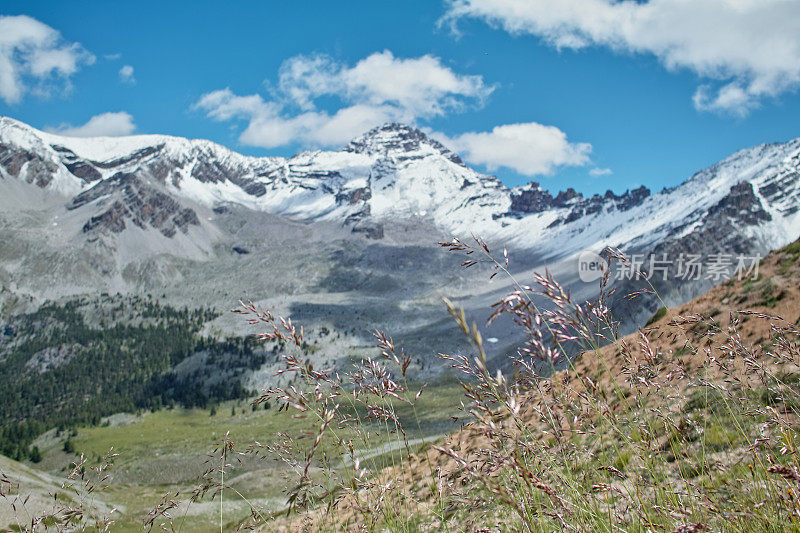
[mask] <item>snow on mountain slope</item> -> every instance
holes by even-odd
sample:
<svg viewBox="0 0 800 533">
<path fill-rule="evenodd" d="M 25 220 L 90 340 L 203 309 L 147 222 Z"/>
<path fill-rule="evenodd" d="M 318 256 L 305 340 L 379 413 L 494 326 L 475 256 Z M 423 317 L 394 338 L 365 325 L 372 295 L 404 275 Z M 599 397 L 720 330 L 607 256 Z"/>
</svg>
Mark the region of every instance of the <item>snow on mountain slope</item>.
<svg viewBox="0 0 800 533">
<path fill-rule="evenodd" d="M 787 244 L 800 235 L 800 218 L 797 213 L 800 202 L 800 139 L 783 144 L 763 145 L 738 152 L 721 162 L 696 174 L 679 186 L 644 198 L 638 203 L 624 210 L 607 192 L 605 201 L 596 200 L 593 214 L 586 208 L 583 216 L 567 223 L 553 225 L 548 223 L 552 218 L 564 215 L 546 211 L 535 217 L 526 217 L 505 227 L 501 232 L 506 238 L 522 247 L 542 246 L 551 254 L 566 254 L 588 249 L 599 249 L 606 245 L 645 248 L 669 237 L 681 237 L 701 225 L 709 210 L 732 192 L 731 188 L 740 182 L 751 182 L 761 205 L 770 214 L 770 220 L 754 224 L 765 230 L 762 236 L 770 248 Z M 569 210 L 561 208 L 562 213 Z"/>
<path fill-rule="evenodd" d="M 466 166 L 457 155 L 415 128 L 391 123 L 365 133 L 340 151 L 308 151 L 287 159 L 246 157 L 212 142 L 157 135 L 89 139 L 64 137 L 42 132 L 9 118 L 0 118 L 0 171 L 61 194 L 72 201 L 71 209 L 94 209 L 83 230 L 125 231 L 127 220 L 140 228 L 151 226 L 167 236 L 202 224 L 193 205 L 213 208 L 222 204 L 234 204 L 299 220 L 339 222 L 370 237 L 382 238 L 384 227 L 399 219 L 425 218 L 443 230 L 459 235 L 474 233 L 524 249 L 534 249 L 547 261 L 562 259 L 585 249 L 597 249 L 607 245 L 648 249 L 668 239 L 679 239 L 699 229 L 715 206 L 733 194 L 732 188 L 745 180 L 753 185 L 744 210 L 764 211 L 766 216 L 741 219 L 742 229 L 763 247 L 776 247 L 792 241 L 800 231 L 800 139 L 783 144 L 762 145 L 742 151 L 697 174 L 679 186 L 653 195 L 644 187 L 618 196 L 610 192 L 586 198 L 570 189 L 553 197 L 534 183 L 508 190 L 496 178 L 483 175 Z"/>
</svg>

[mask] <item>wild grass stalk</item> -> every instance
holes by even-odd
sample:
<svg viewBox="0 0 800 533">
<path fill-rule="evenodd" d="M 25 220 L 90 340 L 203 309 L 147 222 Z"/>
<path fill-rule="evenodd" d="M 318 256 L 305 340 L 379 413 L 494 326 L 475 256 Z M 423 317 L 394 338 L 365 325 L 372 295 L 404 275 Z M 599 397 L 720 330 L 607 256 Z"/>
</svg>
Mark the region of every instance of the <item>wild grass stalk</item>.
<svg viewBox="0 0 800 533">
<path fill-rule="evenodd" d="M 355 361 L 350 369 L 318 368 L 303 358 L 303 328 L 250 302 L 242 302 L 237 312 L 263 331 L 258 338 L 277 341 L 287 349 L 281 356 L 283 385 L 270 387 L 254 400 L 255 406 L 268 402 L 311 423 L 312 431 L 299 435 L 280 434 L 271 443 L 256 442 L 239 449 L 227 434 L 210 458 L 199 485 L 185 502 L 170 493 L 146 516 L 145 527 L 176 531 L 171 513 L 185 505 L 177 530 L 182 528 L 189 505 L 206 497 L 219 497 L 219 530 L 225 530 L 225 502 L 236 495 L 251 506 L 251 517 L 238 523 L 239 529 L 351 531 L 637 531 L 800 531 L 800 412 L 800 330 L 797 323 L 759 310 L 731 311 L 726 317 L 717 309 L 660 313 L 632 335 L 623 336 L 611 310 L 610 263 L 628 260 L 619 250 L 607 249 L 607 266 L 595 299 L 579 302 L 548 272 L 534 275 L 528 286 L 512 272 L 508 251 L 496 259 L 486 242 L 476 236 L 470 241 L 455 239 L 441 246 L 464 256 L 463 268 L 488 267 L 488 277 L 508 276 L 512 291 L 493 305 L 489 321 L 510 320 L 526 339 L 508 364 L 489 358 L 480 329 L 455 302 L 445 299 L 443 306 L 472 347 L 470 351 L 439 355 L 461 377 L 465 426 L 435 443 L 424 437 L 418 405 L 426 390 L 409 379 L 413 359 L 384 332 L 373 332 L 379 356 Z M 245 456 L 271 457 L 284 462 L 287 480 L 286 507 L 277 513 L 259 509 L 230 483 L 231 473 Z M 60 511 L 64 521 L 89 515 L 80 508 Z M 627 296 L 632 306 L 644 293 L 656 293 L 652 286 Z M 11 497 L 11 486 L 0 476 L 0 496 Z M 782 261 L 782 275 L 798 274 Z M 30 531 L 44 523 L 33 519 Z"/>
<path fill-rule="evenodd" d="M 371 475 L 371 481 L 352 486 L 347 496 L 329 502 L 325 516 L 316 505 L 304 508 L 306 524 L 320 530 L 363 524 L 367 530 L 405 531 L 394 510 L 401 509 L 421 529 L 444 529 L 454 520 L 459 527 L 495 527 L 533 531 L 569 530 L 626 531 L 782 530 L 799 528 L 800 465 L 796 453 L 800 391 L 800 361 L 797 325 L 772 315 L 750 311 L 732 312 L 724 324 L 715 318 L 719 311 L 656 318 L 650 328 L 640 329 L 634 337 L 623 337 L 607 303 L 612 294 L 607 268 L 595 300 L 579 303 L 548 273 L 535 275 L 531 287 L 519 282 L 510 271 L 508 252 L 498 261 L 481 238 L 468 242 L 456 239 L 441 245 L 464 256 L 463 268 L 488 265 L 492 276 L 507 274 L 514 290 L 494 305 L 489 322 L 508 316 L 525 334 L 526 342 L 514 358 L 514 374 L 508 377 L 488 361 L 480 330 L 453 301 L 445 300 L 446 309 L 473 346 L 474 354 L 441 355 L 461 375 L 470 423 L 444 442 Z M 766 320 L 771 335 L 768 350 L 748 343 L 739 330 L 742 320 Z M 427 475 L 437 488 L 435 495 L 413 483 L 391 483 Z M 402 501 L 402 508 L 365 507 L 362 502 L 378 497 L 380 501 Z M 628 261 L 619 250 L 607 250 L 608 261 Z M 365 389 L 358 379 L 343 387 L 350 392 Z M 655 290 L 651 287 L 627 296 L 630 301 Z M 401 429 L 396 420 L 384 429 Z M 343 415 L 334 408 L 333 421 Z"/>
</svg>

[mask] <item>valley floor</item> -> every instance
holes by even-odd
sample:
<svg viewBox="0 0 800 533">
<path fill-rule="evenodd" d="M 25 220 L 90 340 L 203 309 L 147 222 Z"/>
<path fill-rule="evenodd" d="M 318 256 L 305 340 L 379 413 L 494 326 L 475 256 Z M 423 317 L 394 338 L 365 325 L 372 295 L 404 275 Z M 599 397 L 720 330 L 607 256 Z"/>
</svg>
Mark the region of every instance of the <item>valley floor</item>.
<svg viewBox="0 0 800 533">
<path fill-rule="evenodd" d="M 281 440 L 281 433 L 300 440 L 313 430 L 314 424 L 291 413 L 261 406 L 254 409 L 247 400 L 224 402 L 211 409 L 166 409 L 138 414 L 122 414 L 109 417 L 102 424 L 57 434 L 53 429 L 35 441 L 42 454 L 41 463 L 25 465 L 0 457 L 0 471 L 22 486 L 9 498 L 0 498 L 0 529 L 14 523 L 23 524 L 29 512 L 31 516 L 52 511 L 49 494 L 75 492 L 61 487 L 72 463 L 82 454 L 88 459 L 87 466 L 98 466 L 110 451 L 117 455 L 106 473 L 108 477 L 94 496 L 99 511 L 117 510 L 110 515 L 115 521 L 112 531 L 141 531 L 142 523 L 166 495 L 181 502 L 169 512 L 176 527 L 190 532 L 219 531 L 220 497 L 207 497 L 197 502 L 188 502 L 188 496 L 209 479 L 218 480 L 218 472 L 206 472 L 227 464 L 222 514 L 226 529 L 234 529 L 256 509 L 265 515 L 286 508 L 287 464 L 271 456 L 254 443 L 270 444 Z M 456 427 L 450 417 L 459 411 L 460 388 L 454 384 L 429 387 L 428 399 L 418 406 L 423 414 L 419 427 L 409 431 L 413 447 L 428 445 Z M 357 459 L 377 470 L 406 454 L 405 445 L 396 435 L 382 435 L 379 427 L 367 447 L 357 450 Z M 224 464 L 214 453 L 227 437 L 233 444 L 233 452 Z M 23 507 L 13 497 L 17 495 L 34 495 Z M 353 463 L 347 456 L 331 461 L 344 467 Z M 64 453 L 66 439 L 74 446 L 75 453 Z M 406 412 L 400 415 L 410 420 L 412 413 Z"/>
</svg>

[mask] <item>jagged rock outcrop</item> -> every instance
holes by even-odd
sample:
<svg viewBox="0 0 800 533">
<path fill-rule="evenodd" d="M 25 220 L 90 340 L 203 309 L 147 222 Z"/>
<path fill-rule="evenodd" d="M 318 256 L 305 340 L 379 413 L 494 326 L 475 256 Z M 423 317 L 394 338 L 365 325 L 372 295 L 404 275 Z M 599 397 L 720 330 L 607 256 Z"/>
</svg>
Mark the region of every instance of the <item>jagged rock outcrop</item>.
<svg viewBox="0 0 800 533">
<path fill-rule="evenodd" d="M 399 152 L 404 153 L 410 158 L 420 157 L 414 153 L 419 152 L 420 146 L 424 144 L 429 146 L 454 163 L 461 166 L 465 166 L 460 157 L 439 142 L 429 137 L 418 129 L 400 123 L 389 123 L 382 126 L 375 128 L 352 142 L 344 150 L 371 155 Z"/>
<path fill-rule="evenodd" d="M 524 213 L 540 213 L 553 207 L 553 198 L 550 193 L 542 189 L 540 185 L 536 182 L 531 182 L 524 187 L 512 190 L 511 195 L 511 201 L 510 210 Z"/>
</svg>

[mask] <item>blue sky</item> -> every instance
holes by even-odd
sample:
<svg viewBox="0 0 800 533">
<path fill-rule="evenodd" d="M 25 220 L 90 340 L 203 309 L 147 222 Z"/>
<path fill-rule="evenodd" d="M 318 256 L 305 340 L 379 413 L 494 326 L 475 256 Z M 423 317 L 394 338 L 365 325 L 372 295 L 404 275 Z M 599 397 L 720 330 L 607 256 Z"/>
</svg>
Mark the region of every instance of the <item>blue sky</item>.
<svg viewBox="0 0 800 533">
<path fill-rule="evenodd" d="M 524 6 L 508 10 L 515 1 L 485 0 L 378 2 L 373 1 L 234 2 L 224 6 L 216 2 L 46 2 L 5 0 L 0 15 L 25 15 L 61 34 L 56 43 L 41 45 L 76 54 L 72 65 L 42 73 L 19 74 L 19 97 L 0 94 L 0 113 L 40 127 L 70 131 L 102 113 L 128 113 L 119 132 L 158 133 L 210 139 L 250 155 L 290 155 L 302 149 L 341 144 L 355 125 L 340 129 L 328 119 L 342 109 L 360 111 L 358 124 L 389 117 L 407 119 L 452 144 L 474 167 L 494 174 L 511 187 L 534 179 L 553 191 L 571 186 L 587 194 L 646 185 L 655 190 L 681 182 L 695 172 L 741 148 L 800 137 L 800 98 L 797 93 L 797 41 L 790 42 L 787 54 L 775 54 L 771 40 L 797 34 L 785 14 L 776 13 L 778 29 L 739 27 L 769 16 L 762 7 L 771 3 L 794 4 L 783 0 L 762 0 L 754 13 L 713 13 L 726 8 L 723 0 L 695 0 L 707 9 L 691 14 L 693 22 L 684 32 L 652 22 L 652 18 L 688 20 L 686 14 L 668 6 L 678 0 L 659 0 L 667 13 L 636 12 L 633 4 L 634 28 L 618 34 L 613 27 L 598 28 L 594 21 L 616 17 L 613 0 L 560 0 L 559 10 L 542 13 Z M 371 86 L 383 67 L 410 76 L 442 75 L 442 82 L 413 95 L 385 96 L 392 88 Z M 302 74 L 279 86 L 279 71 L 292 61 L 315 74 L 318 84 L 309 89 Z M 707 17 L 723 27 L 716 42 L 696 42 L 692 39 Z M 0 54 L 22 63 L 22 58 L 0 34 Z M 317 129 L 336 129 L 323 137 Z M 302 88 L 308 98 L 295 97 Z"/>
</svg>

